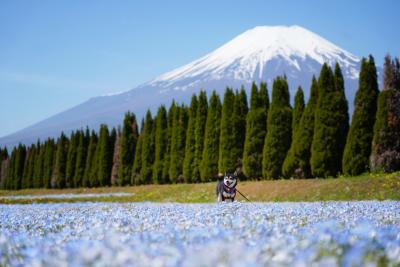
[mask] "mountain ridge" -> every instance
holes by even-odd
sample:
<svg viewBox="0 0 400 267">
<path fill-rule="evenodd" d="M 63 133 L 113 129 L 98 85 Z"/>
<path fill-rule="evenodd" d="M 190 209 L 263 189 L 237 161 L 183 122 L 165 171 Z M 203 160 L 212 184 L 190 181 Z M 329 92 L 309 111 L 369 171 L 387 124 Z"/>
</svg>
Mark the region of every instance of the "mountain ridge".
<svg viewBox="0 0 400 267">
<path fill-rule="evenodd" d="M 73 130 L 88 127 L 97 130 L 100 124 L 105 123 L 112 127 L 120 125 L 123 119 L 123 114 L 129 110 L 135 113 L 139 121 L 149 108 L 153 113 L 160 104 L 169 105 L 173 99 L 178 102 L 188 103 L 192 94 L 204 89 L 209 97 L 214 89 L 222 96 L 226 87 L 238 88 L 244 86 L 249 96 L 251 82 L 267 82 L 270 93 L 274 77 L 281 75 L 286 75 L 289 85 L 292 100 L 297 86 L 302 86 L 307 100 L 312 76 L 318 76 L 322 63 L 325 62 L 332 66 L 338 62 L 342 69 L 345 80 L 346 92 L 351 112 L 355 91 L 357 87 L 360 64 L 360 59 L 318 35 L 302 27 L 295 25 L 293 26 L 258 26 L 239 35 L 213 51 L 198 59 L 161 75 L 130 90 L 116 94 L 94 97 L 78 105 L 10 135 L 0 138 L 0 146 L 13 146 L 20 142 L 27 144 L 35 142 L 38 138 L 42 140 L 48 137 L 58 137 L 62 130 L 67 133 Z"/>
</svg>

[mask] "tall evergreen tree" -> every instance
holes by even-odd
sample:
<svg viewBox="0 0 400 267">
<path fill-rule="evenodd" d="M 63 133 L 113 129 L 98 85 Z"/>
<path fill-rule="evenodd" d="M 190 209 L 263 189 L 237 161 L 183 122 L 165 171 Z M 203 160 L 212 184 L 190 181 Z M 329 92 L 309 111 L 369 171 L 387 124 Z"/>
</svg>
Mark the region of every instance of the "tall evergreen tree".
<svg viewBox="0 0 400 267">
<path fill-rule="evenodd" d="M 247 115 L 246 124 L 246 134 L 243 158 L 243 171 L 246 176 L 250 178 L 258 178 L 262 177 L 262 156 L 267 127 L 267 111 L 266 107 L 269 106 L 269 102 L 266 84 L 262 82 L 259 92 L 255 83 L 253 83 L 251 88 L 250 105 L 250 110 Z"/>
<path fill-rule="evenodd" d="M 168 129 L 167 112 L 165 106 L 161 105 L 158 110 L 155 121 L 155 159 L 153 167 L 152 182 L 155 184 L 161 183 L 161 184 L 166 182 L 163 176 L 163 170 L 165 163 L 165 159 L 167 151 L 168 139 Z"/>
<path fill-rule="evenodd" d="M 230 168 L 235 170 L 235 167 L 239 167 L 239 163 L 243 161 L 242 160 L 244 149 L 245 138 L 246 132 L 246 117 L 249 110 L 247 100 L 247 96 L 243 85 L 239 92 L 237 90 L 235 96 L 235 100 L 233 110 L 233 123 L 232 128 L 234 135 L 234 142 L 235 144 L 231 151 L 232 157 L 236 159 L 235 165 Z"/>
<path fill-rule="evenodd" d="M 378 102 L 372 147 L 372 151 L 370 159 L 371 169 L 373 171 L 381 171 L 390 172 L 400 170 L 400 86 L 400 63 L 398 58 L 392 60 L 388 54 L 385 58 L 384 69 L 384 87 L 378 98 Z"/>
<path fill-rule="evenodd" d="M 315 117 L 315 123 L 314 134 L 311 152 L 311 167 L 313 176 L 320 177 L 336 176 L 341 170 L 341 166 L 344 147 L 348 129 L 348 112 L 347 101 L 344 94 L 343 78 L 338 64 L 336 64 L 335 75 L 333 75 L 331 68 L 325 63 L 322 68 L 318 83 L 319 91 L 319 95 Z"/>
<path fill-rule="evenodd" d="M 145 124 L 143 118 L 141 122 L 140 134 L 136 145 L 135 154 L 132 170 L 131 179 L 131 185 L 136 185 L 140 184 L 141 180 L 141 176 L 140 176 L 142 165 L 142 159 L 143 141 Z"/>
<path fill-rule="evenodd" d="M 67 158 L 68 144 L 68 140 L 64 133 L 61 133 L 61 135 L 58 139 L 57 145 L 57 149 L 54 170 L 52 178 L 52 187 L 63 188 L 65 188 L 66 184 L 66 166 Z"/>
<path fill-rule="evenodd" d="M 111 173 L 112 165 L 113 151 L 113 147 L 115 139 L 115 132 L 113 137 L 111 137 L 107 126 L 103 124 L 100 127 L 99 137 L 99 141 L 96 149 L 97 159 L 97 169 L 98 173 L 92 183 L 92 186 L 109 186 L 111 183 Z"/>
<path fill-rule="evenodd" d="M 291 141 L 292 110 L 289 103 L 289 94 L 288 85 L 286 79 L 282 77 L 277 77 L 273 82 L 272 100 L 268 116 L 268 131 L 265 140 L 263 152 L 263 177 L 270 179 L 275 179 L 281 177 L 282 164 L 290 147 Z"/>
<path fill-rule="evenodd" d="M 206 124 L 207 116 L 208 103 L 206 93 L 205 91 L 200 91 L 198 100 L 198 104 L 196 113 L 195 132 L 195 154 L 193 163 L 192 178 L 192 182 L 201 182 L 200 171 L 200 164 L 201 164 L 204 145 L 205 128 Z"/>
<path fill-rule="evenodd" d="M 74 187 L 74 181 L 76 162 L 78 145 L 79 145 L 80 132 L 78 131 L 76 132 L 72 132 L 70 139 L 70 144 L 68 148 L 67 156 L 66 171 L 66 178 L 65 176 L 66 184 L 66 188 L 70 188 Z"/>
<path fill-rule="evenodd" d="M 177 107 L 174 101 L 173 101 L 168 111 L 167 118 L 168 127 L 167 130 L 167 141 L 166 152 L 165 156 L 163 169 L 162 174 L 162 176 L 166 183 L 167 183 L 171 182 L 171 178 L 169 175 L 171 156 L 171 147 L 172 139 L 173 123 Z"/>
<path fill-rule="evenodd" d="M 219 142 L 221 121 L 221 104 L 219 96 L 213 91 L 210 101 L 209 107 L 207 112 L 207 116 L 205 132 L 204 143 L 204 147 L 202 157 L 200 172 L 201 176 L 201 180 L 204 182 L 209 181 L 215 177 L 218 173 Z"/>
<path fill-rule="evenodd" d="M 371 144 L 373 136 L 373 127 L 375 122 L 377 106 L 377 99 L 379 93 L 376 68 L 374 60 L 371 55 L 367 61 L 364 57 L 362 60 L 359 81 L 359 87 L 355 97 L 354 106 L 354 113 L 353 113 L 351 126 L 348 135 L 343 157 L 343 170 L 344 174 L 357 175 L 369 170 L 369 157 L 371 153 Z"/>
<path fill-rule="evenodd" d="M 56 148 L 55 143 L 53 139 L 48 139 L 46 142 L 45 146 L 44 165 L 43 183 L 45 188 L 51 188 L 51 181 L 53 170 L 55 160 L 54 160 L 56 153 Z"/>
<path fill-rule="evenodd" d="M 120 148 L 120 165 L 118 173 L 118 184 L 123 186 L 129 184 L 131 176 L 131 169 L 133 165 L 136 147 L 137 142 L 138 138 L 138 130 L 136 118 L 133 113 L 129 112 L 125 114 L 121 135 Z"/>
<path fill-rule="evenodd" d="M 87 149 L 88 145 L 87 141 L 88 129 L 87 130 L 86 136 L 83 131 L 80 132 L 79 137 L 76 155 L 76 159 L 75 170 L 73 180 L 74 187 L 81 187 L 83 179 L 87 154 Z"/>
<path fill-rule="evenodd" d="M 337 144 L 335 152 L 335 156 L 339 162 L 339 170 L 341 173 L 343 172 L 342 167 L 342 162 L 344 150 L 349 129 L 349 121 L 348 102 L 345 95 L 344 80 L 340 67 L 338 63 L 336 63 L 335 68 L 334 76 L 337 101 L 335 116 L 339 127 L 339 131 L 336 138 Z"/>
<path fill-rule="evenodd" d="M 235 139 L 235 135 L 234 130 L 236 127 L 234 124 L 234 117 L 235 95 L 232 89 L 228 88 L 225 91 L 222 107 L 221 122 L 220 128 L 219 147 L 219 152 L 218 169 L 220 173 L 223 173 L 234 168 L 237 162 L 236 153 L 232 153 L 232 150 L 236 149 L 237 143 Z"/>
<path fill-rule="evenodd" d="M 121 151 L 121 132 L 119 126 L 118 129 L 116 133 L 116 136 L 114 144 L 113 160 L 113 164 L 111 174 L 111 185 L 113 186 L 118 185 L 118 172 L 120 168 L 121 162 L 121 157 L 120 159 Z"/>
<path fill-rule="evenodd" d="M 311 168 L 310 164 L 311 152 L 311 148 L 314 132 L 314 125 L 315 111 L 318 99 L 318 85 L 317 80 L 313 76 L 310 92 L 310 97 L 296 130 L 293 135 L 293 140 L 289 151 L 284 162 L 282 171 L 284 176 L 286 177 L 307 178 L 311 177 Z"/>
<path fill-rule="evenodd" d="M 282 167 L 282 173 L 284 177 L 289 177 L 288 172 L 292 172 L 294 170 L 288 170 L 289 166 L 288 167 L 289 163 L 293 168 L 293 164 L 294 152 L 293 148 L 295 145 L 294 140 L 297 132 L 304 109 L 305 104 L 304 101 L 304 96 L 302 88 L 299 86 L 295 96 L 294 106 L 293 110 L 292 131 L 292 142 L 289 150 L 285 158 L 285 160 Z"/>
<path fill-rule="evenodd" d="M 96 151 L 96 147 L 98 142 L 98 137 L 97 135 L 93 130 L 90 137 L 87 153 L 84 175 L 83 176 L 82 185 L 85 187 L 90 187 L 91 185 L 91 176 L 93 168 L 94 168 L 96 156 L 95 158 Z"/>
<path fill-rule="evenodd" d="M 39 188 L 43 187 L 43 176 L 44 170 L 43 172 L 44 162 L 44 146 L 38 140 L 37 147 L 38 151 L 37 152 L 37 158 L 34 165 L 33 180 L 33 187 L 35 188 Z"/>
<path fill-rule="evenodd" d="M 298 126 L 300 122 L 301 118 L 305 108 L 304 95 L 302 88 L 299 86 L 295 96 L 294 106 L 293 111 L 292 130 L 292 138 L 294 138 L 294 136 L 297 131 Z"/>
<path fill-rule="evenodd" d="M 142 160 L 142 164 L 140 172 L 140 178 L 141 176 L 140 184 L 148 184 L 151 182 L 152 174 L 152 168 L 154 161 L 154 123 L 151 112 L 148 109 L 146 116 L 144 127 L 142 134 L 143 134 L 142 139 L 142 154 L 141 156 Z"/>
<path fill-rule="evenodd" d="M 172 127 L 171 146 L 170 162 L 169 171 L 169 176 L 173 183 L 182 182 L 177 178 L 183 174 L 183 162 L 185 154 L 185 141 L 186 135 L 187 121 L 188 117 L 186 107 L 182 105 L 177 107 L 174 115 Z"/>
<path fill-rule="evenodd" d="M 195 150 L 196 142 L 195 129 L 196 125 L 198 104 L 197 96 L 193 94 L 189 111 L 189 116 L 188 125 L 186 133 L 185 155 L 183 165 L 183 174 L 186 183 L 194 182 L 193 175 L 195 156 Z"/>
<path fill-rule="evenodd" d="M 9 162 L 6 174 L 5 176 L 6 176 L 4 183 L 4 188 L 7 189 L 13 189 L 14 183 L 14 173 L 17 150 L 17 147 L 14 147 L 11 153 L 9 160 Z"/>
<path fill-rule="evenodd" d="M 36 145 L 34 144 L 27 148 L 24 164 L 23 171 L 23 173 L 21 179 L 21 189 L 32 188 L 33 182 L 33 177 L 34 165 L 36 158 Z"/>
<path fill-rule="evenodd" d="M 9 158 L 8 152 L 6 146 L 4 149 L 0 149 L 0 187 L 1 189 L 5 189 L 5 184 L 6 174 L 8 170 L 8 166 L 9 162 L 8 158 Z"/>
</svg>

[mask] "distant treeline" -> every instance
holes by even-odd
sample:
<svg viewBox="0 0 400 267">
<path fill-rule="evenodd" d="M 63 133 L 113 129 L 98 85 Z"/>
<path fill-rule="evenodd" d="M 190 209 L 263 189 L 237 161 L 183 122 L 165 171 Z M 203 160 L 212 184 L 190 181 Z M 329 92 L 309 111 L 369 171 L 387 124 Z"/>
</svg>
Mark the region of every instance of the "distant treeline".
<svg viewBox="0 0 400 267">
<path fill-rule="evenodd" d="M 141 122 L 140 133 L 135 114 L 126 113 L 121 129 L 110 129 L 102 124 L 99 131 L 80 130 L 73 132 L 69 138 L 63 134 L 56 140 L 51 138 L 28 147 L 21 144 L 14 148 L 10 156 L 7 149 L 0 149 L 0 186 L 5 189 L 90 187 L 118 185 L 160 184 L 181 182 L 192 183 L 212 181 L 220 173 L 241 168 L 244 174 L 241 179 L 259 179 L 333 177 L 341 174 L 356 175 L 370 171 L 392 172 L 400 169 L 400 65 L 398 57 L 392 60 L 389 55 L 385 58 L 383 91 L 378 90 L 377 73 L 373 56 L 362 60 L 358 90 L 356 94 L 351 125 L 349 125 L 348 104 L 345 96 L 343 75 L 337 63 L 333 71 L 327 64 L 323 65 L 318 79 L 313 77 L 308 104 L 304 103 L 303 90 L 299 87 L 295 96 L 294 107 L 290 106 L 288 85 L 285 77 L 278 77 L 273 81 L 272 98 L 270 102 L 266 83 L 252 84 L 249 106 L 244 88 L 237 90 L 226 88 L 222 104 L 219 96 L 214 91 L 209 99 L 204 91 L 192 97 L 190 107 L 172 102 L 168 110 L 164 106 L 160 106 L 155 117 L 149 111 Z"/>
</svg>

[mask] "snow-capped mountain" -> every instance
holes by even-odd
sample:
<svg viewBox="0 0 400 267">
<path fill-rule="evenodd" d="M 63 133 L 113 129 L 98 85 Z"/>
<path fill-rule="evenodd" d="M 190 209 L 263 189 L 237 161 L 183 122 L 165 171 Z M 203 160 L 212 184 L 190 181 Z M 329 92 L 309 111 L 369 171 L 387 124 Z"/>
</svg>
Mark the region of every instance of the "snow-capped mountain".
<svg viewBox="0 0 400 267">
<path fill-rule="evenodd" d="M 222 96 L 226 87 L 239 88 L 243 85 L 249 93 L 251 82 L 266 81 L 271 92 L 273 79 L 279 75 L 286 75 L 289 85 L 292 98 L 298 86 L 302 86 L 307 100 L 312 76 L 318 76 L 322 64 L 326 62 L 333 66 L 337 61 L 340 65 L 345 79 L 346 93 L 351 107 L 357 85 L 360 63 L 360 59 L 307 29 L 297 26 L 260 26 L 246 31 L 214 51 L 195 61 L 160 76 L 129 91 L 114 95 L 93 98 L 75 107 L 58 114 L 20 131 L 0 139 L 0 146 L 6 145 L 11 147 L 19 142 L 28 143 L 51 136 L 56 137 L 63 131 L 68 133 L 73 130 L 88 126 L 97 130 L 101 123 L 105 123 L 111 126 L 116 126 L 122 123 L 124 113 L 129 110 L 135 113 L 138 119 L 142 118 L 147 109 L 154 111 L 161 104 L 169 105 L 172 100 L 188 103 L 192 94 L 204 89 L 210 95 L 214 89 Z"/>
</svg>

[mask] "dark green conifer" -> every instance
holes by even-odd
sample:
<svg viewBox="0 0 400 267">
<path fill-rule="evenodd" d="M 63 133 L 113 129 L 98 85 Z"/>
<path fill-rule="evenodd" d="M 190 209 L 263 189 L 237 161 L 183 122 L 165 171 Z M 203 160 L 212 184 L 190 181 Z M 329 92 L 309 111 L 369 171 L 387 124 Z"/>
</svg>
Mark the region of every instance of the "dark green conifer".
<svg viewBox="0 0 400 267">
<path fill-rule="evenodd" d="M 193 94 L 191 101 L 189 112 L 188 126 L 187 129 L 186 134 L 185 155 L 183 165 L 183 175 L 186 183 L 194 182 L 193 175 L 195 156 L 195 150 L 196 142 L 195 129 L 196 125 L 198 104 L 197 96 Z"/>
<path fill-rule="evenodd" d="M 348 129 L 348 110 L 347 101 L 344 94 L 343 78 L 338 64 L 336 64 L 335 71 L 335 75 L 333 75 L 331 68 L 325 63 L 322 68 L 318 83 L 319 91 L 319 95 L 315 117 L 315 123 L 314 134 L 311 152 L 311 165 L 312 175 L 316 177 L 325 177 L 338 175 L 341 171 L 342 158 Z"/>
<path fill-rule="evenodd" d="M 115 138 L 115 133 L 111 137 L 107 126 L 103 124 L 100 126 L 99 139 L 98 144 L 96 149 L 97 159 L 97 172 L 96 179 L 93 180 L 92 186 L 109 186 L 111 183 L 111 171 L 112 167 L 113 149 Z"/>
<path fill-rule="evenodd" d="M 292 129 L 292 138 L 294 138 L 294 136 L 297 131 L 298 126 L 300 122 L 305 106 L 304 98 L 304 94 L 302 88 L 299 86 L 295 96 L 293 112 Z"/>
<path fill-rule="evenodd" d="M 239 92 L 236 90 L 233 112 L 233 117 L 232 121 L 233 123 L 232 128 L 234 136 L 234 146 L 231 151 L 232 155 L 232 158 L 236 158 L 236 161 L 234 165 L 230 167 L 231 171 L 238 167 L 242 167 L 242 160 L 244 149 L 245 138 L 246 132 L 246 117 L 248 113 L 248 109 L 247 96 L 243 85 Z"/>
<path fill-rule="evenodd" d="M 269 106 L 268 95 L 265 82 L 259 86 L 263 89 L 259 91 L 255 83 L 253 83 L 251 88 L 250 105 L 250 110 L 247 115 L 246 124 L 246 136 L 244 148 L 243 161 L 243 171 L 245 175 L 250 178 L 258 178 L 262 177 L 262 156 L 267 127 L 267 111 L 266 106 Z"/>
<path fill-rule="evenodd" d="M 220 130 L 219 145 L 219 149 L 218 172 L 223 173 L 234 168 L 237 162 L 236 153 L 232 153 L 232 150 L 236 149 L 237 143 L 235 139 L 235 130 L 234 119 L 235 95 L 232 89 L 228 88 L 225 91 L 222 107 L 221 120 Z"/>
<path fill-rule="evenodd" d="M 86 158 L 87 154 L 87 145 L 88 147 L 87 139 L 84 132 L 82 130 L 79 135 L 79 139 L 77 148 L 76 157 L 75 171 L 74 175 L 73 180 L 74 187 L 81 187 L 82 185 L 83 177 L 85 169 Z"/>
<path fill-rule="evenodd" d="M 55 143 L 53 139 L 48 139 L 46 142 L 45 146 L 44 165 L 43 183 L 45 188 L 51 188 L 51 181 L 53 170 L 55 160 L 54 160 L 56 153 L 56 147 Z"/>
<path fill-rule="evenodd" d="M 167 130 L 167 141 L 166 152 L 164 160 L 164 164 L 162 174 L 163 180 L 164 178 L 165 183 L 170 183 L 171 179 L 169 175 L 170 166 L 171 152 L 171 148 L 172 136 L 174 115 L 177 108 L 175 102 L 173 101 L 168 111 L 167 118 L 168 127 Z"/>
<path fill-rule="evenodd" d="M 66 172 L 66 178 L 65 176 L 66 184 L 66 188 L 70 188 L 74 187 L 74 181 L 76 162 L 78 145 L 79 145 L 80 132 L 79 131 L 75 132 L 73 131 L 70 138 L 70 143 L 68 149 L 67 155 Z"/>
<path fill-rule="evenodd" d="M 354 113 L 353 113 L 351 126 L 348 135 L 343 157 L 343 173 L 351 175 L 358 175 L 369 170 L 369 157 L 371 153 L 371 144 L 373 136 L 373 127 L 375 122 L 377 105 L 377 100 L 379 92 L 376 69 L 373 57 L 371 55 L 367 61 L 364 57 L 361 63 L 361 68 L 359 80 L 359 87 L 355 97 L 354 106 Z"/>
<path fill-rule="evenodd" d="M 143 131 L 142 144 L 142 164 L 140 172 L 140 178 L 141 176 L 140 184 L 148 184 L 151 182 L 152 174 L 152 168 L 154 160 L 154 123 L 151 112 L 147 110 L 146 117 Z"/>
<path fill-rule="evenodd" d="M 95 158 L 96 151 L 96 147 L 98 142 L 98 138 L 97 134 L 93 131 L 92 132 L 90 138 L 88 147 L 84 174 L 82 182 L 83 187 L 90 187 L 91 185 L 91 178 L 92 170 L 93 170 L 96 157 Z"/>
<path fill-rule="evenodd" d="M 140 184 L 142 179 L 140 175 L 142 166 L 142 159 L 143 141 L 145 124 L 143 118 L 141 122 L 140 133 L 136 146 L 135 153 L 134 161 L 132 169 L 131 180 L 131 185 L 138 185 Z"/>
<path fill-rule="evenodd" d="M 192 182 L 201 182 L 200 173 L 200 166 L 202 158 L 203 151 L 204 145 L 205 127 L 207 118 L 207 113 L 208 105 L 206 93 L 205 91 L 200 91 L 198 100 L 198 104 L 196 113 L 195 134 L 195 155 L 193 164 L 192 177 Z"/>
<path fill-rule="evenodd" d="M 118 174 L 118 184 L 122 186 L 126 185 L 130 183 L 131 175 L 131 169 L 133 165 L 136 148 L 137 141 L 138 137 L 138 130 L 136 118 L 133 113 L 128 112 L 125 115 L 122 128 L 120 144 L 120 164 Z"/>
<path fill-rule="evenodd" d="M 306 107 L 301 117 L 299 125 L 298 124 L 297 129 L 293 136 L 293 140 L 289 151 L 284 162 L 282 172 L 285 177 L 306 178 L 311 177 L 311 168 L 310 164 L 311 152 L 311 148 L 314 132 L 314 125 L 315 111 L 318 99 L 318 85 L 317 80 L 313 76 L 310 92 L 310 97 Z"/>
<path fill-rule="evenodd" d="M 54 171 L 52 178 L 52 187 L 62 188 L 61 189 L 66 187 L 66 166 L 67 158 L 68 144 L 68 140 L 64 133 L 61 133 L 61 135 L 58 139 L 57 144 L 57 148 Z"/>
<path fill-rule="evenodd" d="M 183 173 L 183 163 L 185 151 L 185 145 L 187 122 L 188 116 L 186 107 L 182 105 L 183 106 L 177 106 L 174 114 L 172 126 L 171 147 L 170 159 L 169 170 L 169 177 L 173 183 L 179 182 L 183 182 L 178 179 Z"/>
<path fill-rule="evenodd" d="M 165 159 L 167 151 L 168 139 L 168 129 L 167 112 L 165 106 L 161 105 L 158 110 L 155 121 L 155 159 L 153 167 L 153 175 L 152 180 L 154 184 L 162 183 L 161 184 L 166 182 L 163 176 L 163 171 L 165 163 Z"/>
<path fill-rule="evenodd" d="M 272 100 L 268 116 L 268 123 L 267 127 L 268 131 L 266 135 L 263 152 L 263 176 L 268 179 L 275 179 L 281 177 L 282 166 L 283 162 L 290 147 L 292 130 L 291 132 L 292 118 L 292 109 L 289 103 L 289 92 L 286 79 L 282 77 L 277 77 L 273 82 Z"/>
<path fill-rule="evenodd" d="M 378 97 L 378 103 L 376 115 L 376 120 L 374 126 L 374 133 L 372 145 L 372 151 L 370 159 L 371 170 L 375 172 L 379 171 L 390 172 L 400 170 L 400 86 L 400 63 L 398 58 L 392 60 L 388 54 L 385 58 L 384 69 L 384 87 Z"/>
<path fill-rule="evenodd" d="M 34 167 L 33 178 L 33 187 L 35 188 L 39 188 L 43 187 L 43 179 L 44 169 L 43 171 L 44 165 L 44 145 L 40 143 L 40 141 L 37 142 L 37 146 L 38 152 L 37 150 L 37 155 Z"/>
<path fill-rule="evenodd" d="M 219 97 L 214 90 L 210 99 L 209 106 L 207 113 L 207 117 L 206 124 L 204 142 L 204 146 L 201 165 L 200 172 L 202 181 L 206 182 L 211 180 L 218 175 L 218 169 L 219 147 L 220 128 L 221 124 L 221 103 Z"/>
</svg>

